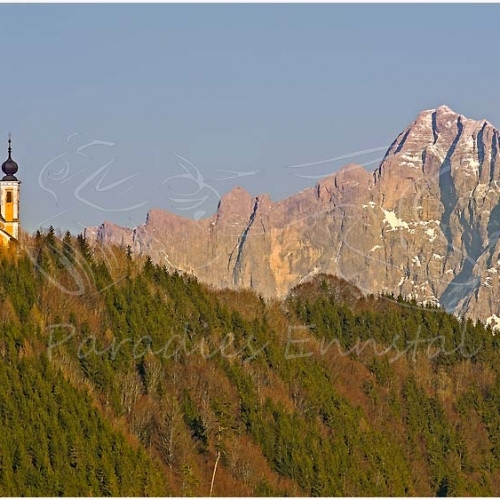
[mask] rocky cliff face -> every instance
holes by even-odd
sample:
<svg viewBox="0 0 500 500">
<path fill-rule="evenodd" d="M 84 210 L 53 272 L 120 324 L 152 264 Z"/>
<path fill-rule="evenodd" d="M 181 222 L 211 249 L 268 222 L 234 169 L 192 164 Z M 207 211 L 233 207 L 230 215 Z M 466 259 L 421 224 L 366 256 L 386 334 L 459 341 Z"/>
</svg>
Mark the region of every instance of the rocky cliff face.
<svg viewBox="0 0 500 500">
<path fill-rule="evenodd" d="M 87 228 L 86 235 L 105 243 L 130 244 L 136 253 L 148 253 L 154 260 L 171 268 L 194 274 L 202 281 L 221 287 L 251 287 L 267 297 L 284 295 L 295 285 L 322 271 L 343 277 L 367 293 L 390 292 L 413 298 L 420 302 L 439 304 L 456 314 L 479 318 L 500 325 L 500 242 L 500 182 L 499 132 L 485 120 L 473 121 L 443 106 L 425 111 L 395 139 L 376 171 L 371 174 L 358 165 L 349 165 L 310 188 L 275 204 L 266 195 L 253 197 L 241 188 L 235 188 L 221 199 L 217 211 L 212 217 L 197 221 L 179 217 L 160 210 L 149 211 L 145 224 L 131 231 L 106 222 L 98 228 Z"/>
</svg>

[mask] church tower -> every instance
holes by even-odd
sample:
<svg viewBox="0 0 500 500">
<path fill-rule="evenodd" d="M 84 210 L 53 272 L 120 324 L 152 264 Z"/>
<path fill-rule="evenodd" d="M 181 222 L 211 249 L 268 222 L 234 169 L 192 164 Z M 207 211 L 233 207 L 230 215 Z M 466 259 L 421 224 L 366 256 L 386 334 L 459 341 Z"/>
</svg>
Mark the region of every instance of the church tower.
<svg viewBox="0 0 500 500">
<path fill-rule="evenodd" d="M 18 170 L 18 166 L 11 156 L 12 151 L 11 146 L 11 139 L 9 135 L 8 146 L 8 158 L 2 165 L 2 170 L 5 175 L 0 181 L 0 244 L 7 246 L 11 240 L 17 241 L 19 233 L 19 202 L 20 182 L 15 175 Z"/>
</svg>

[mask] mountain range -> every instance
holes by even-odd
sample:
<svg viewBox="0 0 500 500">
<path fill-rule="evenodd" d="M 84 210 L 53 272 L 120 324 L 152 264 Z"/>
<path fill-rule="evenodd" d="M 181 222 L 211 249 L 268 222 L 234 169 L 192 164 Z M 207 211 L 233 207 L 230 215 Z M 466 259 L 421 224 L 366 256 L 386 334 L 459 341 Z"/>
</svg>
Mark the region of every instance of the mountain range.
<svg viewBox="0 0 500 500">
<path fill-rule="evenodd" d="M 413 122 L 398 135 L 375 170 L 370 172 L 358 164 L 349 164 L 311 187 L 281 201 L 273 202 L 268 195 L 253 196 L 238 186 L 221 198 L 216 213 L 205 219 L 193 220 L 157 209 L 149 211 L 145 223 L 133 229 L 124 228 L 110 222 L 85 230 L 85 237 L 106 244 L 130 245 L 135 254 L 146 254 L 169 269 L 195 275 L 201 281 L 219 288 L 252 288 L 266 298 L 285 296 L 291 288 L 320 273 L 334 274 L 355 285 L 366 294 L 391 293 L 425 304 L 435 304 L 458 316 L 481 320 L 500 329 L 500 242 L 500 157 L 499 131 L 487 121 L 469 119 L 444 106 L 422 111 Z"/>
</svg>

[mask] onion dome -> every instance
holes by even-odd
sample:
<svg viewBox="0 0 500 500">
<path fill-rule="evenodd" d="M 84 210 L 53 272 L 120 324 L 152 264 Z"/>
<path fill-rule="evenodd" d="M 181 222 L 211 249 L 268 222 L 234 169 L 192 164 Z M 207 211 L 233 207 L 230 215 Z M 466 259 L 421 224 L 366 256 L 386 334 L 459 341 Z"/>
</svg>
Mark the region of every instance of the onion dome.
<svg viewBox="0 0 500 500">
<path fill-rule="evenodd" d="M 11 139 L 9 135 L 8 145 L 9 143 L 8 150 L 8 158 L 2 165 L 2 170 L 5 175 L 2 179 L 4 181 L 16 181 L 18 180 L 15 176 L 18 170 L 18 165 L 11 157 Z"/>
</svg>

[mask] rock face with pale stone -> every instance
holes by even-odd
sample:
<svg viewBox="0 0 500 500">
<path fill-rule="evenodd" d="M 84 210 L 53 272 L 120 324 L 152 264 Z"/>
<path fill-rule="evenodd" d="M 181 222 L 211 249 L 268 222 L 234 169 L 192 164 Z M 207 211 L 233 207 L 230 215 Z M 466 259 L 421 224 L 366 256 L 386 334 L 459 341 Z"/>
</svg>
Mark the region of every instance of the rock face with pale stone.
<svg viewBox="0 0 500 500">
<path fill-rule="evenodd" d="M 137 254 L 150 254 L 154 261 L 173 269 L 196 275 L 202 281 L 218 287 L 245 287 L 254 289 L 265 297 L 282 297 L 295 285 L 320 273 L 330 273 L 346 279 L 366 293 L 386 292 L 413 298 L 418 302 L 439 305 L 458 314 L 500 325 L 500 242 L 500 156 L 499 132 L 485 120 L 470 120 L 443 106 L 421 112 L 415 121 L 398 136 L 375 171 L 370 173 L 358 165 L 349 165 L 310 188 L 280 202 L 272 202 L 267 195 L 254 197 L 241 188 L 235 188 L 222 198 L 213 217 L 196 221 L 158 210 L 150 210 L 144 224 L 132 230 L 106 222 L 97 228 L 88 228 L 85 235 L 106 244 L 130 245 Z"/>
</svg>

